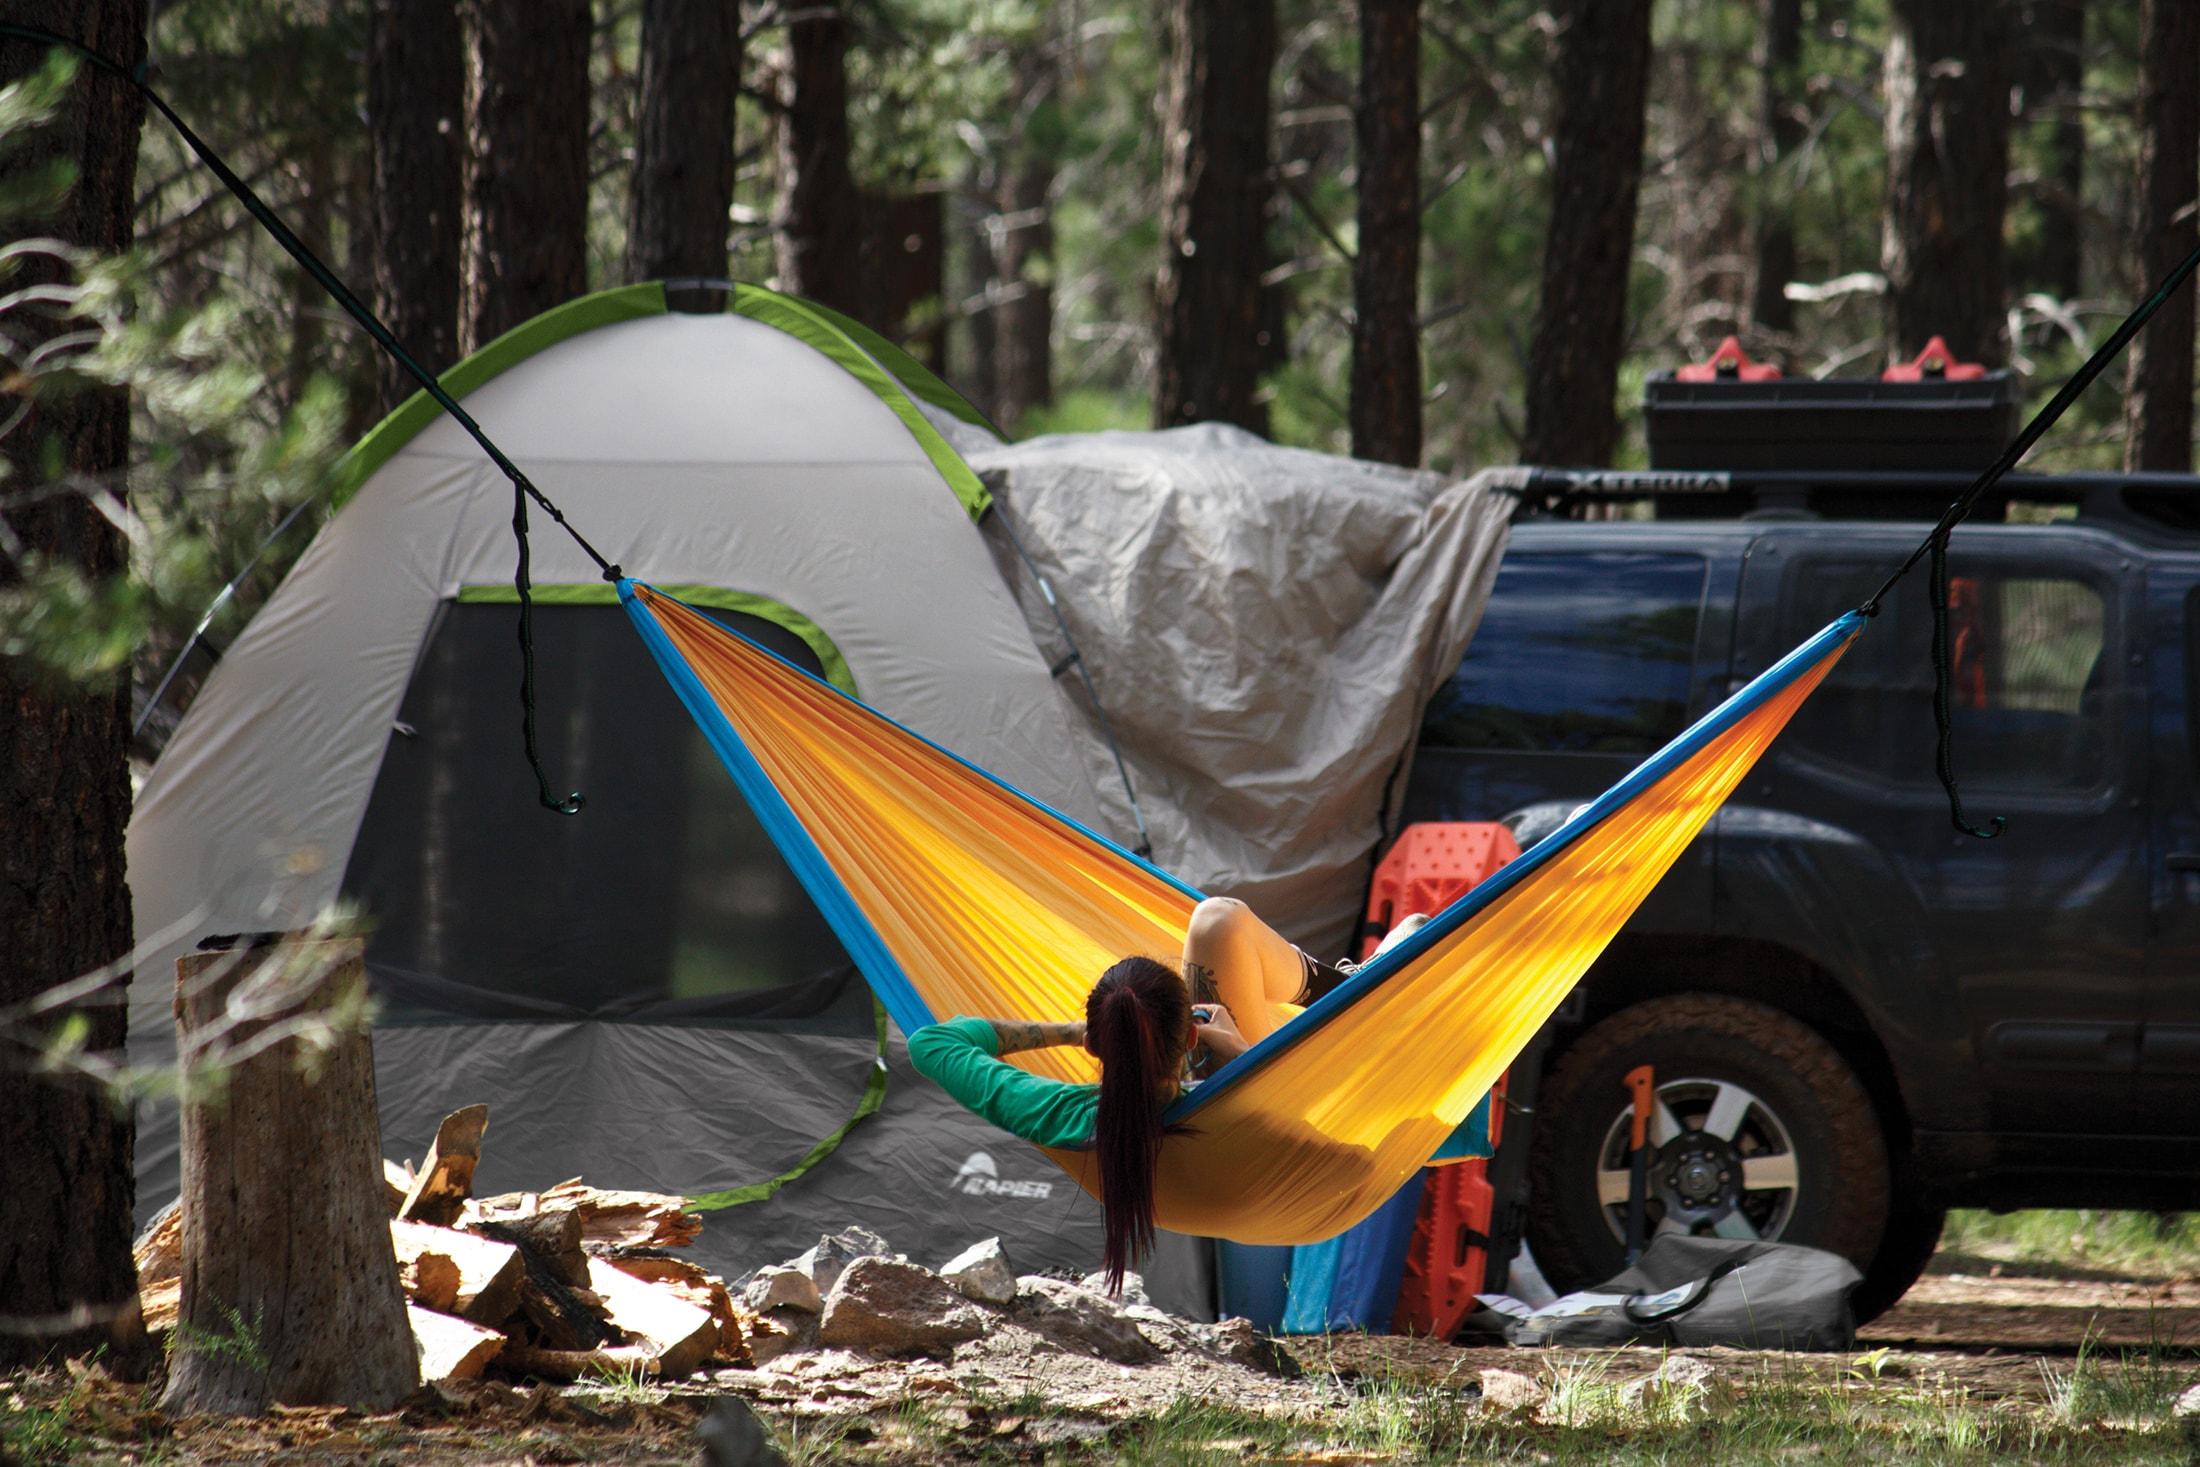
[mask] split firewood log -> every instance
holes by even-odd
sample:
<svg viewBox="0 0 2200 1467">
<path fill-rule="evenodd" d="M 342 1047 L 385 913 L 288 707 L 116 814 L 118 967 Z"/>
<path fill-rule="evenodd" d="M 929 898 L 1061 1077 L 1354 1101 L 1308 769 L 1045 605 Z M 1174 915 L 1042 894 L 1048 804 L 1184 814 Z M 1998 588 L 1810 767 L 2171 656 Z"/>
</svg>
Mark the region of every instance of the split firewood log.
<svg viewBox="0 0 2200 1467">
<path fill-rule="evenodd" d="M 668 1291 L 687 1303 L 708 1312 L 719 1327 L 719 1338 L 710 1358 L 730 1364 L 750 1364 L 746 1327 L 724 1281 L 688 1260 L 651 1253 L 609 1253 L 601 1256 L 602 1262 L 637 1279 Z"/>
<path fill-rule="evenodd" d="M 414 1174 L 409 1164 L 403 1164 L 384 1158 L 382 1163 L 385 1183 L 390 1195 L 390 1210 L 393 1217 L 399 1214 L 415 1180 Z"/>
<path fill-rule="evenodd" d="M 628 1246 L 681 1246 L 693 1241 L 702 1230 L 701 1216 L 687 1212 L 685 1198 L 658 1193 L 596 1189 L 574 1178 L 542 1192 L 516 1193 L 475 1199 L 466 1211 L 469 1219 L 504 1221 L 562 1210 L 574 1210 L 581 1216 L 584 1244 L 591 1249 Z"/>
<path fill-rule="evenodd" d="M 517 1309 L 527 1269 L 518 1249 L 507 1243 L 462 1231 L 396 1218 L 389 1224 L 400 1268 L 423 1254 L 440 1254 L 456 1264 L 460 1277 L 453 1301 L 453 1311 L 476 1324 L 492 1327 L 502 1324 Z"/>
<path fill-rule="evenodd" d="M 583 1225 L 578 1211 L 571 1209 L 560 1210 L 506 1220 L 480 1220 L 467 1224 L 470 1230 L 519 1246 L 532 1257 L 539 1259 L 560 1281 L 575 1287 L 586 1287 L 589 1282 L 587 1256 L 583 1248 Z"/>
<path fill-rule="evenodd" d="M 671 1288 L 646 1283 L 600 1259 L 590 1259 L 591 1286 L 604 1301 L 611 1324 L 628 1336 L 633 1344 L 645 1347 L 656 1363 L 656 1372 L 667 1379 L 685 1376 L 709 1357 L 719 1342 L 719 1323 L 707 1308 L 700 1308 L 679 1297 Z"/>
<path fill-rule="evenodd" d="M 452 1316 L 415 1305 L 408 1305 L 408 1317 L 420 1363 L 422 1381 L 479 1378 L 485 1367 L 505 1350 L 508 1344 L 503 1334 Z"/>
<path fill-rule="evenodd" d="M 182 1222 L 180 1201 L 172 1201 L 157 1214 L 133 1245 L 133 1253 L 141 1286 L 180 1277 L 182 1260 Z"/>
<path fill-rule="evenodd" d="M 471 1194 L 471 1185 L 488 1119 L 487 1105 L 472 1105 L 448 1115 L 439 1126 L 437 1135 L 397 1213 L 401 1218 L 447 1226 L 458 1221 L 463 1206 Z"/>
</svg>

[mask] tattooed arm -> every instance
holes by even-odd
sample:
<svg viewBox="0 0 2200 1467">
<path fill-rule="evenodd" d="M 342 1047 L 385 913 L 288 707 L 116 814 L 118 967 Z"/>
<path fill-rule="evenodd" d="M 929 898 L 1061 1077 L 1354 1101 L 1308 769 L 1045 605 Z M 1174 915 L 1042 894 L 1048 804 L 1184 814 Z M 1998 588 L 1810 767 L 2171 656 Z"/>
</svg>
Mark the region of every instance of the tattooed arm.
<svg viewBox="0 0 2200 1467">
<path fill-rule="evenodd" d="M 1085 1040 L 1085 1025 L 1082 1021 L 1067 1023 L 1042 1023 L 1014 1020 L 988 1019 L 997 1037 L 997 1053 L 1003 1055 L 1016 1052 L 1058 1046 L 1082 1046 Z"/>
</svg>

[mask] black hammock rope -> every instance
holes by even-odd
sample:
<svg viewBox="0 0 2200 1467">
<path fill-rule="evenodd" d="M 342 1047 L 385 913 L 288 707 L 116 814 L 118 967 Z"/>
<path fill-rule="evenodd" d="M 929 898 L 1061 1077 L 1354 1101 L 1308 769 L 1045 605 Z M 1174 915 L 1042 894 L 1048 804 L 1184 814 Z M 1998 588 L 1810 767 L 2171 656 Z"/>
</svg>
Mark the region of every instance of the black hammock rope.
<svg viewBox="0 0 2200 1467">
<path fill-rule="evenodd" d="M 470 435 L 514 486 L 513 527 L 519 555 L 515 580 L 520 609 L 519 638 L 523 654 L 522 695 L 524 744 L 545 807 L 563 814 L 576 814 L 585 803 L 578 792 L 556 799 L 537 751 L 527 501 L 539 504 L 594 562 L 609 582 L 623 578 L 623 571 L 596 550 L 377 317 L 147 83 L 147 66 L 128 67 L 65 36 L 34 27 L 0 22 L 0 37 L 63 48 L 134 88 L 167 120 L 185 143 L 289 255 Z M 1966 820 L 1954 771 L 1952 723 L 1952 658 L 1948 626 L 1948 543 L 1954 528 L 1969 514 L 1983 494 L 2007 474 L 2200 264 L 2197 248 L 2172 269 L 2017 434 L 1999 457 L 1952 503 L 1919 546 L 1857 610 L 1875 618 L 1882 598 L 1924 559 L 1930 558 L 1935 677 L 1936 771 L 1948 795 L 1952 821 L 1957 829 L 1982 840 L 1998 836 L 2006 827 L 2005 817 L 1995 815 L 1983 829 Z"/>
</svg>

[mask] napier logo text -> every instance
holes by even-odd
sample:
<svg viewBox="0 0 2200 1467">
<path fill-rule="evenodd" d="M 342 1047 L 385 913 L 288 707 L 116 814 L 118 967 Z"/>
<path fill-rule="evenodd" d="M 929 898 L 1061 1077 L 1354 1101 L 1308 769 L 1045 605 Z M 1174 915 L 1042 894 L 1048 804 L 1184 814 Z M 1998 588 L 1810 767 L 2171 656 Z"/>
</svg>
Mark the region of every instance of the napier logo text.
<svg viewBox="0 0 2200 1467">
<path fill-rule="evenodd" d="M 1020 1198 L 1037 1200 L 1050 1197 L 1053 1183 L 1047 1181 L 1005 1180 L 999 1176 L 997 1166 L 990 1154 L 981 1151 L 971 1153 L 961 1166 L 951 1184 L 951 1189 L 970 1195 Z"/>
</svg>

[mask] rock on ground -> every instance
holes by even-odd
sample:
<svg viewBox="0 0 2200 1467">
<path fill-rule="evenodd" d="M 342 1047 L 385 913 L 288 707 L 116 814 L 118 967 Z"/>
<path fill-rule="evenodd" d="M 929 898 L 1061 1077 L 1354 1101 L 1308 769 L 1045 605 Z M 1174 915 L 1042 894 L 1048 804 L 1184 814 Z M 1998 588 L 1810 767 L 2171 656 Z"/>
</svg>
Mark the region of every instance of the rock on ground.
<svg viewBox="0 0 2200 1467">
<path fill-rule="evenodd" d="M 1018 1291 L 1017 1278 L 1007 1259 L 998 1236 L 974 1244 L 938 1270 L 942 1279 L 965 1296 L 985 1303 L 1008 1304 L 1014 1300 Z"/>
<path fill-rule="evenodd" d="M 820 1344 L 886 1354 L 941 1353 L 984 1332 L 988 1316 L 925 1268 L 902 1259 L 869 1256 L 854 1259 L 841 1271 L 825 1301 L 818 1334 Z"/>
<path fill-rule="evenodd" d="M 1127 1364 L 1144 1364 L 1160 1358 L 1162 1351 L 1142 1332 L 1140 1326 L 1103 1295 L 1066 1281 L 1034 1275 L 1020 1279 L 1014 1318 L 1039 1335 L 1067 1349 Z"/>
</svg>

